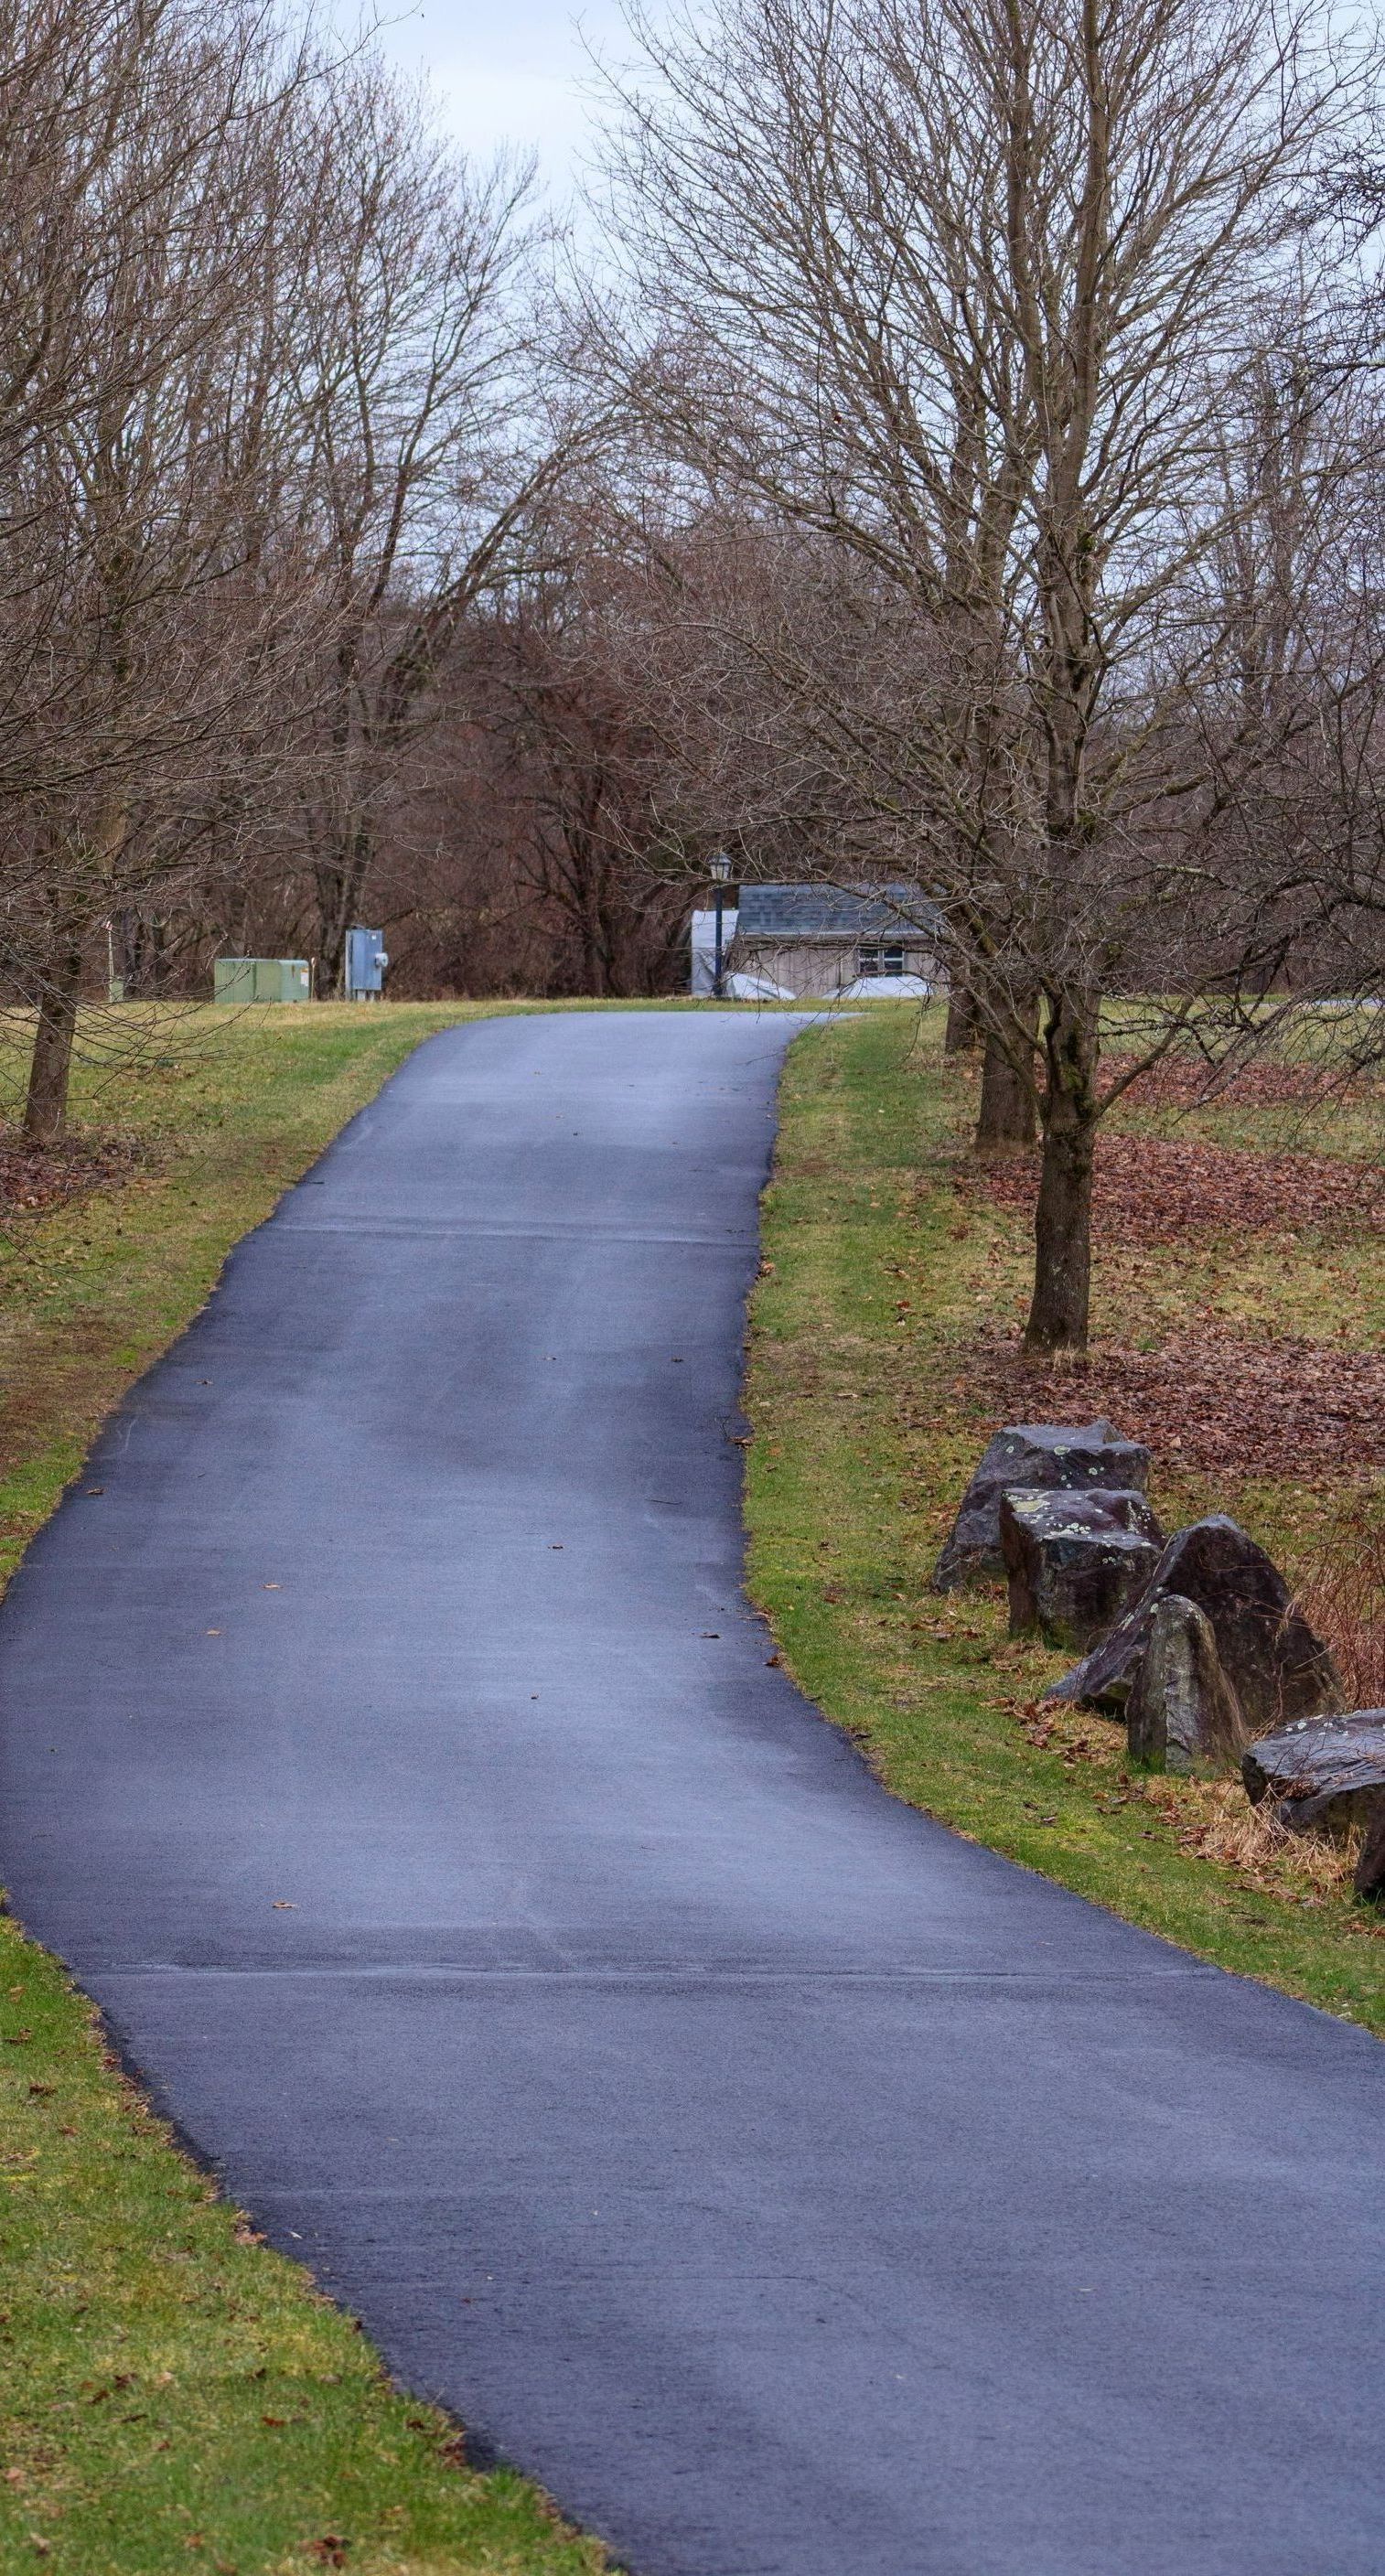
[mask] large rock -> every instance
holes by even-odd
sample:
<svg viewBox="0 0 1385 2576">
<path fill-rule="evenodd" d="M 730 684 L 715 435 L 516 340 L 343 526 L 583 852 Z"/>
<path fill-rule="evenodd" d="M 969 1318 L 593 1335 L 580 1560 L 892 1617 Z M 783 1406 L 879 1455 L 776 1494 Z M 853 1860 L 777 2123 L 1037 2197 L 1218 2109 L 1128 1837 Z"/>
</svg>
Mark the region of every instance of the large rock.
<svg viewBox="0 0 1385 2576">
<path fill-rule="evenodd" d="M 1011 1635 L 1039 1632 L 1052 1644 L 1083 1650 L 1104 1634 L 1143 1590 L 1158 1561 L 1164 1538 L 1145 1495 L 1134 1489 L 1067 1491 L 1020 1487 L 1002 1492 L 998 1515 L 1002 1555 L 1008 1579 Z"/>
<path fill-rule="evenodd" d="M 1355 1823 L 1366 1826 L 1368 1849 L 1385 1814 L 1385 1710 L 1375 1709 L 1289 1723 L 1249 1745 L 1242 1756 L 1242 1777 L 1253 1804 L 1273 1798 L 1279 1821 L 1294 1831 L 1318 1830 L 1336 1836 Z"/>
<path fill-rule="evenodd" d="M 968 1487 L 951 1534 L 932 1575 L 934 1590 L 948 1590 L 979 1576 L 1005 1573 L 999 1526 L 999 1502 L 1007 1489 L 1084 1490 L 1097 1489 L 1146 1489 L 1151 1455 L 1143 1445 L 1125 1440 L 1108 1421 L 1100 1420 L 1081 1426 L 1026 1425 L 1006 1427 L 992 1438 Z"/>
<path fill-rule="evenodd" d="M 1190 1774 L 1200 1762 L 1224 1769 L 1232 1763 L 1246 1741 L 1241 1708 L 1222 1668 L 1211 1621 L 1194 1602 L 1178 1594 L 1163 1594 L 1154 1606 L 1144 1651 L 1137 1667 L 1127 1703 L 1128 1748 L 1132 1760 L 1152 1769 Z"/>
<path fill-rule="evenodd" d="M 1265 1552 L 1227 1516 L 1216 1514 L 1188 1526 L 1170 1539 L 1144 1593 L 1101 1643 L 1048 1694 L 1124 1716 L 1139 1665 L 1149 1643 L 1155 1609 L 1162 1598 L 1177 1594 L 1202 1610 L 1210 1622 L 1221 1667 L 1239 1702 L 1248 1734 L 1267 1733 L 1289 1720 L 1323 1715 L 1341 1708 L 1343 1690 L 1331 1654 L 1293 1605 L 1286 1583 Z"/>
</svg>

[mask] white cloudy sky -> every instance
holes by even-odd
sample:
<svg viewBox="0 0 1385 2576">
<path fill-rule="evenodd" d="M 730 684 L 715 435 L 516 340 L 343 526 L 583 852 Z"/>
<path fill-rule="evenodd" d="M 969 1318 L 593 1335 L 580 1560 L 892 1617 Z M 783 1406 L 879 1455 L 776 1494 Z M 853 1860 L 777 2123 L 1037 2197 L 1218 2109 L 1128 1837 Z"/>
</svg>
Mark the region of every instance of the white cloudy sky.
<svg viewBox="0 0 1385 2576">
<path fill-rule="evenodd" d="M 446 122 L 468 148 L 484 154 L 503 143 L 538 152 L 544 177 L 561 197 L 575 176 L 589 111 L 581 90 L 590 70 L 577 23 L 600 48 L 620 55 L 624 48 L 618 0 L 423 0 L 419 9 L 398 15 L 380 30 L 384 49 L 404 66 L 425 70 L 440 98 Z"/>
</svg>

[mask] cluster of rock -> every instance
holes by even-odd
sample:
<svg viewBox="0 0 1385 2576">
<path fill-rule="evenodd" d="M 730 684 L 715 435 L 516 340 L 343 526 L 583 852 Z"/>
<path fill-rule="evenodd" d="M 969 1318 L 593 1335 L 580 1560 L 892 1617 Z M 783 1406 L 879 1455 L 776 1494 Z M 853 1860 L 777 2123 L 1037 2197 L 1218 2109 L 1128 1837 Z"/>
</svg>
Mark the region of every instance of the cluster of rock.
<svg viewBox="0 0 1385 2576">
<path fill-rule="evenodd" d="M 1385 1898 L 1385 1710 L 1344 1712 L 1342 1686 L 1330 1649 L 1312 1632 L 1267 1553 L 1229 1517 L 1214 1513 L 1165 1538 L 1147 1498 L 1150 1452 L 1102 1419 L 1082 1426 L 1023 1425 L 1005 1428 L 991 1441 L 970 1484 L 932 1579 L 938 1591 L 1002 1574 L 1008 1582 L 1011 1635 L 1038 1634 L 1082 1658 L 1048 1695 L 1123 1719 L 1132 1760 L 1156 1770 L 1239 1769 L 1252 1802 L 1273 1798 L 1280 1821 L 1292 1830 L 1338 1832 L 1359 1822 L 1366 1835 L 1354 1882 L 1360 1894 Z"/>
</svg>

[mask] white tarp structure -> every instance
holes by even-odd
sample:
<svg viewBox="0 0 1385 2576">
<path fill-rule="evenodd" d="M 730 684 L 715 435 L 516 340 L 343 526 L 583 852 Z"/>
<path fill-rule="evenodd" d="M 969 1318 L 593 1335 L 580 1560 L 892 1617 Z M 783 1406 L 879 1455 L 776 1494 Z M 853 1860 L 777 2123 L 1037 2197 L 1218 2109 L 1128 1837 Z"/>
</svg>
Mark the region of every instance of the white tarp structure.
<svg viewBox="0 0 1385 2576">
<path fill-rule="evenodd" d="M 715 916 L 713 909 L 693 911 L 691 918 L 691 972 L 690 990 L 693 996 L 708 997 L 714 992 Z M 726 905 L 723 911 L 723 964 L 728 956 L 737 921 L 736 907 Z M 738 995 L 731 998 L 759 998 Z"/>
<path fill-rule="evenodd" d="M 722 997 L 731 1000 L 765 1002 L 786 1001 L 794 998 L 770 977 L 762 973 L 740 971 L 723 974 Z"/>
</svg>

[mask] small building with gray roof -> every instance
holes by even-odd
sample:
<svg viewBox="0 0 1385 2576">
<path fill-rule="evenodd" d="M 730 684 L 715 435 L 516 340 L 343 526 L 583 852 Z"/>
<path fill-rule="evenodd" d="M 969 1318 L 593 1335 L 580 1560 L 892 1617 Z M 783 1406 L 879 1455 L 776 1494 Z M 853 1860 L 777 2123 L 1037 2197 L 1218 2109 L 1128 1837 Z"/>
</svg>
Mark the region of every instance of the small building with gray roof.
<svg viewBox="0 0 1385 2576">
<path fill-rule="evenodd" d="M 858 991 L 932 988 L 943 980 L 938 909 L 914 888 L 895 884 L 856 890 L 814 883 L 742 884 L 725 955 L 728 977 L 754 982 L 786 998 L 837 998 Z"/>
</svg>

